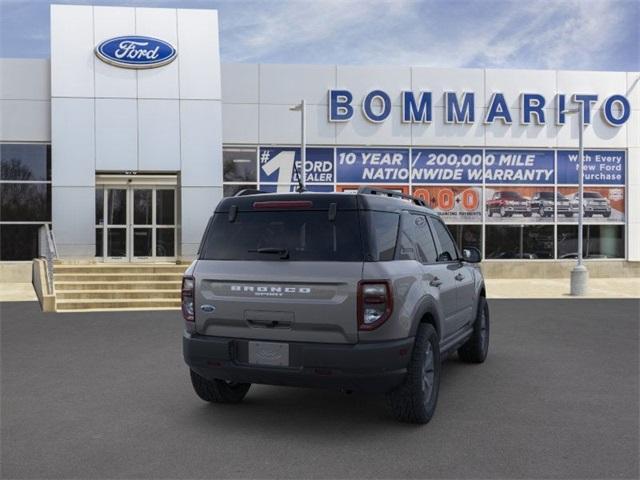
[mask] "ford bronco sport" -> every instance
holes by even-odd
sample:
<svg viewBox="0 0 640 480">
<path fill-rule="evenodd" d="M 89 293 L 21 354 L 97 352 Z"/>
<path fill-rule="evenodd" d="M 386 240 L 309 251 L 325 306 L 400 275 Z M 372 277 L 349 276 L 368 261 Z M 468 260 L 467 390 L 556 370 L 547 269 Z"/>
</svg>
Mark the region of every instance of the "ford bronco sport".
<svg viewBox="0 0 640 480">
<path fill-rule="evenodd" d="M 461 361 L 481 364 L 486 358 L 489 339 L 489 315 L 483 278 L 479 268 L 480 254 L 476 248 L 458 249 L 444 222 L 421 200 L 388 190 L 361 188 L 357 194 L 335 193 L 240 194 L 221 200 L 208 224 L 196 259 L 186 272 L 182 284 L 182 309 L 185 322 L 183 350 L 196 394 L 205 401 L 220 403 L 238 403 L 244 398 L 252 383 L 263 384 L 335 388 L 343 391 L 386 392 L 391 411 L 399 420 L 426 424 L 435 412 L 443 357 L 456 350 Z"/>
</svg>

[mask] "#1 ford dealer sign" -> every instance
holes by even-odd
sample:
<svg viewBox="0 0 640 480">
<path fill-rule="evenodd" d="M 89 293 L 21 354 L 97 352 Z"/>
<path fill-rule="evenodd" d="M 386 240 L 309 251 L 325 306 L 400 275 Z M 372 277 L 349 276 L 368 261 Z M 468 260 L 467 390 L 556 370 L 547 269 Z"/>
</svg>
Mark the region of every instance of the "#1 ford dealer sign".
<svg viewBox="0 0 640 480">
<path fill-rule="evenodd" d="M 96 56 L 105 62 L 115 66 L 126 68 L 139 69 L 160 67 L 169 63 L 174 60 L 177 55 L 176 49 L 170 44 L 162 40 L 150 37 L 140 36 L 122 36 L 106 40 L 96 46 L 95 51 Z"/>
</svg>

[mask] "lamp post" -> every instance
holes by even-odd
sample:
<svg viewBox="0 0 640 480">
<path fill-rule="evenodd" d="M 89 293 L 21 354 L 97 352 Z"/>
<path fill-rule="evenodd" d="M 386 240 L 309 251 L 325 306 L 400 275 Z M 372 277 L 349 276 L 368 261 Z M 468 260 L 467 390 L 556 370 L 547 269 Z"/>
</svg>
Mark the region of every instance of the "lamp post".
<svg viewBox="0 0 640 480">
<path fill-rule="evenodd" d="M 305 187 L 306 169 L 306 124 L 305 101 L 303 98 L 300 103 L 289 108 L 290 111 L 301 111 L 301 170 L 298 174 L 300 178 L 299 179 L 299 192 L 304 191 Z"/>
<path fill-rule="evenodd" d="M 589 273 L 583 262 L 583 229 L 584 207 L 583 199 L 584 195 L 584 147 L 583 143 L 584 123 L 584 103 L 578 108 L 564 111 L 563 113 L 579 113 L 579 153 L 578 176 L 579 181 L 578 198 L 579 202 L 578 223 L 578 241 L 577 264 L 571 271 L 570 286 L 570 294 L 573 296 L 582 296 L 587 293 Z"/>
</svg>

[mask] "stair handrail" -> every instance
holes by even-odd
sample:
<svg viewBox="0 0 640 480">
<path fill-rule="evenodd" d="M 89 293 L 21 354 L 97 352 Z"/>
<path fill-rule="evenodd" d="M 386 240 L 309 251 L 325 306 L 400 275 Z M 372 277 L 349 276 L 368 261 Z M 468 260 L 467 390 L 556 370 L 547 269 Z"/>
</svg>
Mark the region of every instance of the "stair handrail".
<svg viewBox="0 0 640 480">
<path fill-rule="evenodd" d="M 44 223 L 39 230 L 40 237 L 39 246 L 39 256 L 46 258 L 47 268 L 47 284 L 49 292 L 53 294 L 54 290 L 53 271 L 53 264 L 55 259 L 58 259 L 58 253 L 54 235 L 48 224 Z"/>
</svg>

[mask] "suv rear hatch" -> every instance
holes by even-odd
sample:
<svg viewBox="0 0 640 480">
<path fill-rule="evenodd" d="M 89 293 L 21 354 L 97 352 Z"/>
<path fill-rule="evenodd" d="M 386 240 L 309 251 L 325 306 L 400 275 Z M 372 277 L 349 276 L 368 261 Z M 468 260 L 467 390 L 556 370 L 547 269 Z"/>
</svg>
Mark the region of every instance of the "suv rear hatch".
<svg viewBox="0 0 640 480">
<path fill-rule="evenodd" d="M 196 331 L 201 334 L 225 337 L 268 340 L 336 343 L 355 343 L 357 339 L 357 286 L 362 277 L 363 253 L 358 213 L 354 197 L 342 200 L 329 195 L 304 194 L 295 196 L 262 196 L 240 197 L 225 200 L 210 222 L 204 237 L 194 275 L 196 281 L 195 306 Z"/>
</svg>

